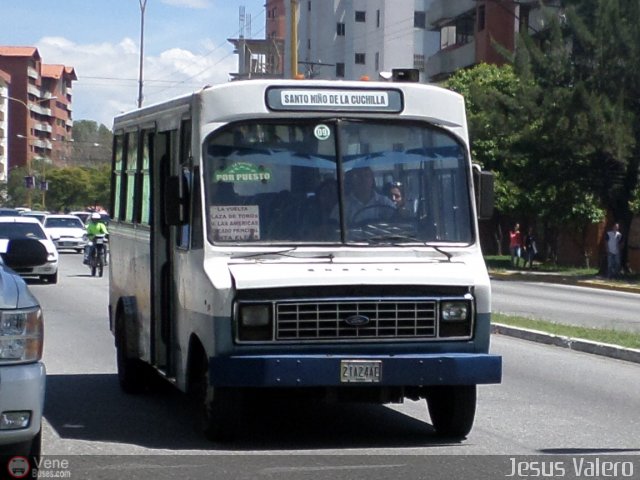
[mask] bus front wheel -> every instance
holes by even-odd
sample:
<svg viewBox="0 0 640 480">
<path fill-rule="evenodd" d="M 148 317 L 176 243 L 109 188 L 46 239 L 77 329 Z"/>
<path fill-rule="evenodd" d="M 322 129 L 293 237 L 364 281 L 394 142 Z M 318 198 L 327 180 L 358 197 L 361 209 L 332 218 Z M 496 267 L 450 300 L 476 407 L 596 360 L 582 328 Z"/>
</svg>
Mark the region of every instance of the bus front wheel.
<svg viewBox="0 0 640 480">
<path fill-rule="evenodd" d="M 127 315 L 120 313 L 116 321 L 115 339 L 116 341 L 116 358 L 118 379 L 121 389 L 128 394 L 135 394 L 145 392 L 151 383 L 152 373 L 150 368 L 138 358 L 132 358 L 128 355 L 127 348 L 128 341 L 126 330 L 124 325 L 125 319 L 122 315 Z"/>
<path fill-rule="evenodd" d="M 456 439 L 460 439 L 465 438 L 470 431 L 474 422 L 476 406 L 476 385 L 462 385 L 460 386 L 440 386 L 430 387 L 427 392 L 426 396 L 428 408 L 432 424 L 438 436 L 445 438 Z"/>
<path fill-rule="evenodd" d="M 211 386 L 209 381 L 208 364 L 206 357 L 202 355 L 198 365 L 191 373 L 190 394 L 197 416 L 197 428 L 208 440 L 222 442 L 230 441 L 234 439 L 240 426 L 243 409 L 243 401 L 241 393 L 238 389 L 224 388 L 215 388 Z"/>
</svg>

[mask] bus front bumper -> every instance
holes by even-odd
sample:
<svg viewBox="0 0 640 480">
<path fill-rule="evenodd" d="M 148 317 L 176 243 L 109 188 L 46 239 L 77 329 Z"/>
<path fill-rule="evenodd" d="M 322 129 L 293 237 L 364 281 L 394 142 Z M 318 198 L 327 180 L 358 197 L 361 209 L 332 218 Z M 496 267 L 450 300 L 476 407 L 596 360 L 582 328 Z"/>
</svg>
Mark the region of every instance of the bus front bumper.
<svg viewBox="0 0 640 480">
<path fill-rule="evenodd" d="M 223 387 L 329 387 L 362 385 L 367 386 L 418 386 L 441 385 L 468 385 L 500 383 L 502 374 L 502 356 L 487 354 L 454 353 L 446 354 L 433 354 L 375 355 L 348 356 L 344 355 L 272 355 L 216 357 L 210 359 L 210 379 L 212 386 Z M 345 370 L 356 363 L 366 366 L 368 370 L 377 369 L 377 376 L 364 378 L 345 378 Z"/>
</svg>

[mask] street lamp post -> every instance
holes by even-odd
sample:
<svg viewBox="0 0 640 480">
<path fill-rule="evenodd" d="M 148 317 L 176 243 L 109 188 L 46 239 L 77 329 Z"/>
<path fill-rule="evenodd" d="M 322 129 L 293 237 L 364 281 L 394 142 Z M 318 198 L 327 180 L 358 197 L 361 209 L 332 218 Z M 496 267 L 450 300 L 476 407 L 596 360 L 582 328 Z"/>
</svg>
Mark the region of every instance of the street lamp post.
<svg viewBox="0 0 640 480">
<path fill-rule="evenodd" d="M 7 95 L 0 95 L 0 99 L 5 98 L 8 100 L 11 100 L 18 103 L 24 107 L 27 111 L 27 114 L 30 110 L 29 105 L 25 102 L 19 98 L 11 97 Z M 42 98 L 32 103 L 38 103 L 47 102 L 51 100 L 55 100 L 58 96 L 52 96 L 54 97 Z M 31 156 L 27 154 L 26 162 L 29 175 L 31 175 Z M 17 134 L 16 136 L 19 138 L 28 138 L 23 135 Z"/>
<path fill-rule="evenodd" d="M 139 69 L 138 92 L 138 108 L 142 108 L 143 96 L 143 74 L 144 42 L 144 19 L 145 11 L 147 0 L 139 0 L 141 14 L 140 41 L 140 48 Z"/>
</svg>

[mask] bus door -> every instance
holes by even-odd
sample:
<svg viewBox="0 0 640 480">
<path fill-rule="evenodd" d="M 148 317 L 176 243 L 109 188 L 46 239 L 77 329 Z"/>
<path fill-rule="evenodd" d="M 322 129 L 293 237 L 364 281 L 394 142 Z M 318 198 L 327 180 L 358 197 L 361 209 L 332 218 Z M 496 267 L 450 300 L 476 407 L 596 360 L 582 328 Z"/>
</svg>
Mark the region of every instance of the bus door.
<svg viewBox="0 0 640 480">
<path fill-rule="evenodd" d="M 172 251 L 171 228 L 165 220 L 164 215 L 165 182 L 154 180 L 168 178 L 174 170 L 176 159 L 176 130 L 155 133 L 152 168 L 152 177 L 156 195 L 153 195 L 150 263 L 151 267 L 150 279 L 151 319 L 152 363 L 169 377 L 173 375 L 171 358 L 172 320 L 174 309 L 174 290 L 172 280 Z"/>
</svg>

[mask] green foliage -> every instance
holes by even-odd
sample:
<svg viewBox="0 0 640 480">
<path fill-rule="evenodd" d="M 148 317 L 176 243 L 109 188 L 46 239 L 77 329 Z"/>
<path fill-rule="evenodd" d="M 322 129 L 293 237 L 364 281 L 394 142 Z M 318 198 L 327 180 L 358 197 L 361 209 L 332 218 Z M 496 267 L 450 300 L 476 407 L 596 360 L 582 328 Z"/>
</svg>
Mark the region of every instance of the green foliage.
<svg viewBox="0 0 640 480">
<path fill-rule="evenodd" d="M 43 193 L 37 188 L 31 190 L 31 204 L 33 209 L 45 209 L 51 211 L 82 210 L 89 206 L 98 205 L 105 207 L 109 204 L 110 186 L 109 166 L 105 165 L 96 168 L 82 167 L 47 168 L 46 177 L 49 184 L 49 190 Z M 27 170 L 21 169 L 14 169 L 11 173 L 7 187 L 7 205 L 16 206 L 27 206 L 29 193 L 24 186 L 24 176 Z M 42 201 L 44 197 L 44 206 Z"/>
<path fill-rule="evenodd" d="M 109 202 L 109 180 L 109 166 L 103 166 L 98 168 L 78 167 L 71 167 L 58 169 L 50 175 L 49 205 L 58 210 L 71 209 L 83 209 L 89 206 L 98 205 L 107 206 Z"/>
<path fill-rule="evenodd" d="M 480 164 L 484 169 L 493 170 L 496 174 L 496 208 L 503 213 L 517 212 L 519 208 L 521 193 L 519 186 L 510 180 L 508 173 L 514 163 L 518 163 L 519 159 L 512 156 L 513 145 L 517 137 L 518 127 L 512 120 L 519 117 L 517 113 L 520 108 L 518 102 L 519 93 L 522 88 L 522 83 L 511 66 L 501 66 L 481 64 L 470 69 L 460 70 L 447 80 L 444 86 L 461 94 L 465 97 L 473 161 Z"/>
<path fill-rule="evenodd" d="M 110 130 L 105 126 L 96 122 L 88 120 L 80 120 L 73 123 L 73 148 L 71 152 L 71 162 L 73 165 L 92 166 L 107 164 L 110 162 L 113 135 Z"/>
</svg>

